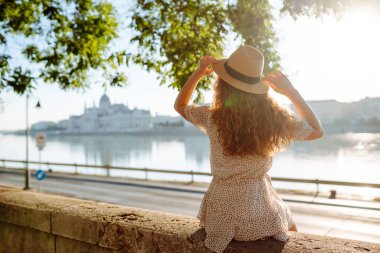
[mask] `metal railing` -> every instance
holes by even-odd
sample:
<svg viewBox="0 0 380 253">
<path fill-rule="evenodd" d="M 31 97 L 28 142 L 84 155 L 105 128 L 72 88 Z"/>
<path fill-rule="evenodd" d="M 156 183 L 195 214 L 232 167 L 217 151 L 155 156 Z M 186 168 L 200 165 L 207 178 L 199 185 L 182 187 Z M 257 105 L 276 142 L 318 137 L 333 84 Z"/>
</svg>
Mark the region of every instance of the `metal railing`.
<svg viewBox="0 0 380 253">
<path fill-rule="evenodd" d="M 149 180 L 148 173 L 163 173 L 172 174 L 191 175 L 191 182 L 194 182 L 194 176 L 212 176 L 212 174 L 208 172 L 200 172 L 191 170 L 189 171 L 171 170 L 163 169 L 141 168 L 127 167 L 104 165 L 94 165 L 71 163 L 45 162 L 28 161 L 29 164 L 37 164 L 49 166 L 53 166 L 74 167 L 74 174 L 78 174 L 78 168 L 97 168 L 106 170 L 108 176 L 110 175 L 109 170 L 137 171 L 145 173 L 145 179 Z M 357 187 L 380 188 L 380 184 L 370 183 L 349 182 L 345 181 L 335 181 L 329 180 L 309 179 L 287 178 L 279 177 L 271 177 L 271 181 L 288 182 L 300 183 L 311 184 L 315 184 L 317 187 L 317 194 L 319 191 L 319 185 L 327 185 L 344 186 Z M 11 160 L 1 159 L 2 167 L 6 168 L 5 163 L 21 163 L 25 164 L 27 161 L 19 160 Z"/>
<path fill-rule="evenodd" d="M 307 204 L 323 205 L 328 206 L 353 208 L 370 210 L 375 211 L 380 211 L 380 208 L 371 206 L 362 206 L 350 205 L 335 203 L 328 203 L 319 201 L 315 201 L 315 199 L 318 195 L 320 193 L 319 188 L 320 185 L 328 185 L 352 187 L 364 187 L 380 189 L 380 184 L 370 183 L 365 183 L 341 181 L 324 180 L 314 179 L 285 178 L 282 177 L 271 177 L 271 181 L 300 183 L 307 184 L 316 184 L 316 190 L 312 200 L 305 200 L 289 199 L 283 198 L 284 201 L 289 202 Z M 126 167 L 105 165 L 93 165 L 72 163 L 42 162 L 28 161 L 28 164 L 42 165 L 46 165 L 48 170 L 51 170 L 50 166 L 74 167 L 74 174 L 91 175 L 91 173 L 79 173 L 77 168 L 94 168 L 106 170 L 108 176 L 110 176 L 110 170 L 136 171 L 145 173 L 145 180 L 149 179 L 148 173 L 165 173 L 170 174 L 191 175 L 191 182 L 194 182 L 194 176 L 212 176 L 212 174 L 208 172 L 201 172 L 190 170 L 191 171 L 168 170 L 163 169 L 141 168 Z M 6 166 L 6 163 L 26 163 L 26 161 L 20 160 L 10 160 L 2 159 L 1 161 L 0 167 L 11 169 L 24 169 L 26 168 L 14 167 L 10 167 Z M 91 180 L 94 181 L 104 183 L 102 180 Z M 329 192 L 332 194 L 333 190 Z M 171 187 L 170 190 L 174 190 Z"/>
</svg>

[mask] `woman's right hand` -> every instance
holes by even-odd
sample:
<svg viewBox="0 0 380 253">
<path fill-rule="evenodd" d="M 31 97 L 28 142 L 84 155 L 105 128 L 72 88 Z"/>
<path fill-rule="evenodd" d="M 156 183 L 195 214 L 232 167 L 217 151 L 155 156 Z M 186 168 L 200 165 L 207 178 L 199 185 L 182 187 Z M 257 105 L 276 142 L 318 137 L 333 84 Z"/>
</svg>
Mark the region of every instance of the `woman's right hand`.
<svg viewBox="0 0 380 253">
<path fill-rule="evenodd" d="M 278 71 L 276 72 L 272 72 L 263 78 L 262 79 L 266 84 L 270 86 L 273 90 L 279 93 L 288 97 L 295 93 L 297 91 L 296 90 L 291 83 L 287 77 L 282 72 Z"/>
<path fill-rule="evenodd" d="M 202 76 L 211 74 L 213 71 L 213 70 L 210 66 L 215 64 L 219 62 L 220 61 L 215 58 L 211 56 L 207 55 L 201 58 L 198 64 L 198 67 L 196 71 L 198 71 Z"/>
</svg>

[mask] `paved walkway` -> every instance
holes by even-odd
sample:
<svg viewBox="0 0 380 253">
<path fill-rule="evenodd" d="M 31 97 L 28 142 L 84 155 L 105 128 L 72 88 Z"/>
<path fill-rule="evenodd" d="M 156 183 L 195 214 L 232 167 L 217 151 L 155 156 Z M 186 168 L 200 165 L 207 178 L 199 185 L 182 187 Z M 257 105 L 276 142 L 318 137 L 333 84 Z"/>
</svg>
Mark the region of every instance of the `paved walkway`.
<svg viewBox="0 0 380 253">
<path fill-rule="evenodd" d="M 204 192 L 207 190 L 207 185 L 189 185 L 126 179 L 119 179 L 91 176 L 79 176 L 56 173 L 49 173 L 46 178 L 41 184 L 41 191 L 116 204 L 183 214 L 196 217 Z M 380 210 L 380 203 L 371 202 L 340 200 L 331 200 L 324 198 L 317 198 L 313 200 L 325 205 L 306 204 L 297 202 L 308 202 L 312 200 L 312 196 L 289 195 L 280 194 L 282 198 L 287 200 L 300 232 L 332 236 L 380 243 L 380 211 L 341 207 L 327 206 L 335 203 L 354 206 L 364 206 Z M 0 169 L 0 184 L 19 187 L 23 186 L 24 180 L 22 171 L 16 171 Z M 32 176 L 31 181 L 32 188 L 37 189 L 37 181 Z"/>
</svg>

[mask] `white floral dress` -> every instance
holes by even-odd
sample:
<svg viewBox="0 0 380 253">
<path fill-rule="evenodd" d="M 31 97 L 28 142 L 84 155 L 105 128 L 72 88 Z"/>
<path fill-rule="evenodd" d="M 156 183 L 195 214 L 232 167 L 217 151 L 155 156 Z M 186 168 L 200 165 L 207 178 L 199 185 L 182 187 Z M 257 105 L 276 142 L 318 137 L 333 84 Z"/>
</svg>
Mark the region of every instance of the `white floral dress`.
<svg viewBox="0 0 380 253">
<path fill-rule="evenodd" d="M 208 189 L 203 198 L 197 218 L 201 221 L 198 225 L 205 228 L 206 234 L 205 245 L 210 249 L 216 252 L 223 252 L 232 239 L 243 241 L 252 241 L 273 236 L 275 239 L 286 242 L 289 238 L 288 230 L 293 224 L 290 211 L 287 205 L 281 200 L 272 187 L 270 178 L 267 172 L 271 167 L 273 157 L 262 157 L 253 155 L 243 159 L 224 155 L 218 136 L 216 126 L 212 123 L 210 107 L 206 105 L 199 106 L 193 104 L 186 106 L 185 113 L 186 119 L 207 135 L 210 140 L 210 158 L 211 172 L 213 177 Z M 310 134 L 313 128 L 305 121 L 301 121 L 293 139 L 302 140 Z"/>
</svg>

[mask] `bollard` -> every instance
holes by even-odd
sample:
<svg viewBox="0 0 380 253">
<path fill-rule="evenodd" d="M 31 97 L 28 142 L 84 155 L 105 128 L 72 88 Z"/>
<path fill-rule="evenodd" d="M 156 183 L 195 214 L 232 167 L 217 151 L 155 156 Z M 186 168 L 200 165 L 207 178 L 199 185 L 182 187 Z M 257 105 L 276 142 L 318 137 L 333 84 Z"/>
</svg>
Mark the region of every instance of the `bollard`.
<svg viewBox="0 0 380 253">
<path fill-rule="evenodd" d="M 337 191 L 335 190 L 330 190 L 330 194 L 329 199 L 336 199 L 336 197 Z"/>
<path fill-rule="evenodd" d="M 49 162 L 46 163 L 47 167 L 47 171 L 49 172 L 53 172 L 53 171 L 50 167 L 50 166 Z"/>
<path fill-rule="evenodd" d="M 316 182 L 316 188 L 317 186 L 316 192 L 313 198 L 313 202 L 314 200 L 317 196 L 318 196 L 320 192 L 319 191 L 319 181 L 317 177 Z"/>
<path fill-rule="evenodd" d="M 110 168 L 108 167 L 110 167 L 107 163 L 105 166 L 107 173 L 107 177 L 110 177 Z"/>
<path fill-rule="evenodd" d="M 148 173 L 147 168 L 144 168 L 145 172 L 145 180 L 148 180 Z"/>
<path fill-rule="evenodd" d="M 194 172 L 195 171 L 191 170 L 191 183 L 194 183 Z"/>
</svg>

